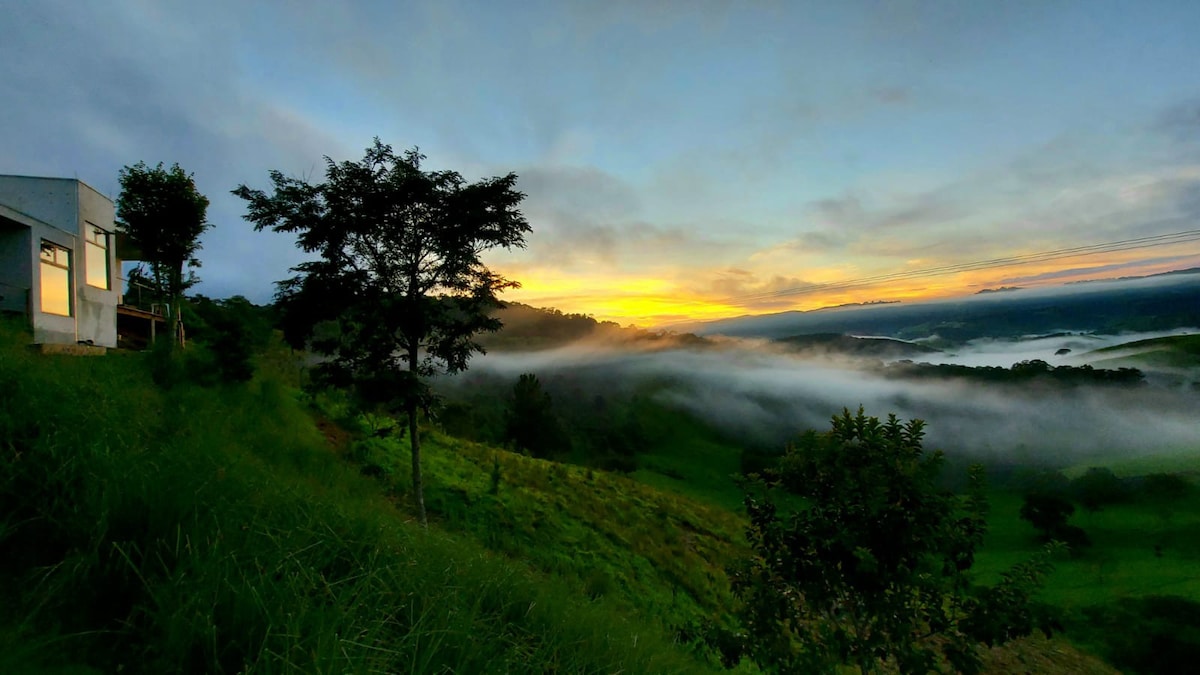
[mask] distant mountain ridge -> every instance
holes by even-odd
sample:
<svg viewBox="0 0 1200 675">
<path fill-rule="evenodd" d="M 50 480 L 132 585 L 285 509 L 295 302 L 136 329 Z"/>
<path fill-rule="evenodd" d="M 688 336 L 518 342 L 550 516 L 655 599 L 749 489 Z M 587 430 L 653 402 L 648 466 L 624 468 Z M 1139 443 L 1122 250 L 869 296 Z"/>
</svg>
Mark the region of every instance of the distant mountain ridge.
<svg viewBox="0 0 1200 675">
<path fill-rule="evenodd" d="M 1134 279 L 1000 293 L 949 300 L 846 308 L 835 310 L 795 311 L 706 322 L 678 327 L 702 335 L 720 335 L 777 339 L 796 335 L 828 333 L 875 335 L 910 340 L 938 338 L 945 344 L 958 344 L 981 337 L 1008 338 L 1065 331 L 1108 333 L 1165 330 L 1200 326 L 1200 268 Z"/>
<path fill-rule="evenodd" d="M 493 314 L 503 322 L 503 326 L 498 332 L 481 334 L 475 339 L 486 348 L 498 350 L 531 350 L 556 348 L 580 341 L 635 343 L 641 347 L 661 348 L 679 346 L 699 347 L 711 345 L 711 340 L 693 334 L 648 330 L 630 326 L 623 326 L 611 321 L 600 321 L 588 315 L 564 312 L 551 308 L 538 308 L 515 302 L 509 302 Z"/>
<path fill-rule="evenodd" d="M 932 347 L 885 337 L 864 337 L 845 335 L 838 333 L 819 333 L 790 336 L 776 339 L 775 342 L 801 352 L 826 352 L 858 357 L 869 357 L 885 359 L 896 359 L 909 358 L 941 351 Z"/>
</svg>

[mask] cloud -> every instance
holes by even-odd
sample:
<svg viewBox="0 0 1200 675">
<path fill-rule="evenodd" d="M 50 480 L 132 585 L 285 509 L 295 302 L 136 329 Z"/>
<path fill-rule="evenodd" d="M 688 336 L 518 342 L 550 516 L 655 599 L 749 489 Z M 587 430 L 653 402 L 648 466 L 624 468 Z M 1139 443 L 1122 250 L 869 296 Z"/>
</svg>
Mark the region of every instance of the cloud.
<svg viewBox="0 0 1200 675">
<path fill-rule="evenodd" d="M 1003 284 L 1011 284 L 1054 281 L 1088 278 L 1094 278 L 1098 275 L 1107 274 L 1124 270 L 1142 270 L 1150 266 L 1196 260 L 1196 255 L 1178 255 L 1153 258 L 1140 258 L 1134 261 L 1065 269 L 1031 275 L 1007 277 L 996 282 Z"/>
<path fill-rule="evenodd" d="M 809 206 L 809 214 L 822 226 L 839 230 L 851 230 L 856 234 L 869 236 L 879 230 L 889 230 L 926 227 L 953 221 L 961 216 L 963 212 L 944 189 L 922 193 L 881 198 L 884 204 L 877 206 L 865 206 L 862 198 L 852 195 L 817 200 Z"/>
<path fill-rule="evenodd" d="M 1152 130 L 1165 136 L 1175 141 L 1193 146 L 1200 142 L 1200 96 L 1179 101 L 1164 108 L 1152 125 Z"/>
<path fill-rule="evenodd" d="M 669 260 L 689 259 L 694 263 L 710 259 L 724 250 L 722 244 L 705 234 L 707 228 L 689 227 L 651 221 L 645 217 L 642 193 L 626 182 L 595 167 L 536 165 L 516 170 L 519 176 L 518 186 L 528 197 L 521 207 L 535 232 L 529 243 L 529 254 L 521 259 L 528 263 L 553 266 L 563 269 L 580 264 L 594 263 L 614 268 L 629 265 L 653 266 Z"/>
<path fill-rule="evenodd" d="M 8 15 L 0 28 L 0 41 L 14 58 L 0 59 L 0 78 L 11 84 L 10 95 L 21 104 L 4 107 L 0 144 L 7 150 L 0 159 L 0 172 L 76 176 L 115 198 L 119 168 L 138 161 L 175 163 L 194 173 L 199 189 L 210 198 L 209 220 L 216 226 L 203 238 L 201 292 L 219 296 L 241 293 L 260 301 L 268 299 L 272 282 L 286 274 L 286 269 L 300 259 L 289 238 L 268 234 L 254 235 L 240 217 L 245 208 L 228 191 L 242 181 L 265 187 L 268 169 L 279 168 L 291 174 L 322 170 L 321 154 L 340 154 L 346 146 L 286 100 L 272 99 L 249 86 L 240 63 L 234 59 L 236 32 L 216 14 L 179 15 L 156 6 L 126 3 L 107 5 L 45 2 L 25 5 Z"/>
<path fill-rule="evenodd" d="M 719 271 L 702 291 L 704 295 L 725 303 L 753 307 L 759 310 L 767 310 L 778 307 L 787 307 L 794 303 L 793 299 L 786 297 L 776 297 L 777 293 L 813 288 L 819 285 L 796 277 L 777 275 L 761 278 L 752 271 L 734 268 Z"/>
</svg>

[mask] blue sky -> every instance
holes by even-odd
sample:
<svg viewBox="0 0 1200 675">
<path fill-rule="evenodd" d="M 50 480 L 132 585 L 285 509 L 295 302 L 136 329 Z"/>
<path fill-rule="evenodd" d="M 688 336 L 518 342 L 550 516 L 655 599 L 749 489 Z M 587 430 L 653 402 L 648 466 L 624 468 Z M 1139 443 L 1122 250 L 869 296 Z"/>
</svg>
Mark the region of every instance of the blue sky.
<svg viewBox="0 0 1200 675">
<path fill-rule="evenodd" d="M 77 2 L 0 0 L 0 80 L 8 97 L 0 112 L 0 173 L 76 176 L 115 197 L 119 167 L 139 161 L 181 163 L 212 201 L 200 291 L 217 297 L 240 293 L 263 302 L 299 257 L 288 238 L 251 231 L 229 190 L 241 183 L 265 188 L 269 168 L 319 179 L 324 157 L 357 159 L 375 135 L 398 148 L 420 146 L 431 167 L 457 169 L 470 178 L 517 171 L 533 231 L 527 250 L 493 256 L 492 264 L 525 285 L 513 299 L 645 324 L 875 299 L 907 299 L 970 292 L 1009 279 L 1043 282 L 1200 265 L 1198 242 L 933 278 L 842 292 L 772 293 L 819 284 L 1200 228 L 1200 3 L 1190 2 L 493 2 Z"/>
</svg>

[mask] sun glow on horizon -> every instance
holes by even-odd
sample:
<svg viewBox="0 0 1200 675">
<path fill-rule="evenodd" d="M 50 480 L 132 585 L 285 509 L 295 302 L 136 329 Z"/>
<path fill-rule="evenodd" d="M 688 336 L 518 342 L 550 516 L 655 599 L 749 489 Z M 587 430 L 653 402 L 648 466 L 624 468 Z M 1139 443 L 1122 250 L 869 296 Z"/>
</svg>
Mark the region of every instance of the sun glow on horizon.
<svg viewBox="0 0 1200 675">
<path fill-rule="evenodd" d="M 684 277 L 585 273 L 573 274 L 564 269 L 528 268 L 510 274 L 521 282 L 521 287 L 504 294 L 503 299 L 540 307 L 551 307 L 564 312 L 586 314 L 597 319 L 648 328 L 659 328 L 686 323 L 789 311 L 805 311 L 851 304 L 882 302 L 921 302 L 973 295 L 984 289 L 1006 286 L 1033 288 L 1088 280 L 1126 276 L 1141 276 L 1200 266 L 1200 253 L 1168 250 L 1160 257 L 1147 259 L 1144 251 L 1128 251 L 1057 259 L 1050 261 L 926 276 L 919 272 L 946 264 L 923 259 L 910 271 L 877 273 L 890 278 L 874 282 L 870 273 L 850 277 L 845 272 L 851 266 L 814 268 L 806 272 L 808 287 L 772 289 L 739 293 L 721 293 L 711 282 L 707 288 Z M 712 271 L 708 278 L 719 277 L 719 271 Z"/>
</svg>

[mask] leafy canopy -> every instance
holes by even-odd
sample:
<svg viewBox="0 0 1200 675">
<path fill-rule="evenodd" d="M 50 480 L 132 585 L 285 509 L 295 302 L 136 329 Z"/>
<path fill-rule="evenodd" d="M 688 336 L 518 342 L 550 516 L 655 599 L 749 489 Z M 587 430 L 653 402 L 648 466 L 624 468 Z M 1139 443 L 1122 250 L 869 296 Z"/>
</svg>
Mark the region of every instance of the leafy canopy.
<svg viewBox="0 0 1200 675">
<path fill-rule="evenodd" d="M 292 268 L 298 274 L 279 283 L 277 296 L 288 340 L 298 347 L 312 338 L 312 348 L 336 358 L 323 369 L 332 379 L 355 385 L 370 401 L 389 398 L 387 391 L 401 374 L 406 397 L 418 394 L 416 377 L 432 375 L 439 367 L 453 373 L 465 369 L 471 354 L 484 351 L 471 338 L 480 331 L 496 331 L 501 323 L 488 312 L 501 306 L 496 293 L 520 285 L 488 270 L 479 256 L 488 249 L 522 247 L 530 228 L 517 208 L 524 195 L 515 190 L 516 174 L 469 183 L 456 171 L 422 171 L 423 156 L 414 148 L 399 155 L 377 139 L 361 161 L 337 163 L 326 157 L 326 182 L 313 185 L 272 170 L 273 195 L 241 186 L 233 191 L 248 202 L 247 218 L 256 228 L 297 234 L 297 246 L 320 257 Z M 316 330 L 324 322 L 336 322 L 336 329 Z"/>
<path fill-rule="evenodd" d="M 550 394 L 543 389 L 541 383 L 533 373 L 520 374 L 514 386 L 505 417 L 505 439 L 521 450 L 528 452 L 534 457 L 545 458 L 568 452 L 570 448 L 570 439 L 554 410 Z"/>
<path fill-rule="evenodd" d="M 317 374 L 325 383 L 348 388 L 362 406 L 406 411 L 412 455 L 414 491 L 421 520 L 425 520 L 416 414 L 430 396 L 426 378 L 439 370 L 464 371 L 471 356 L 484 350 L 473 338 L 480 331 L 495 331 L 502 325 L 492 312 L 502 306 L 496 294 L 519 285 L 487 269 L 480 256 L 489 249 L 523 247 L 530 228 L 517 207 L 525 195 L 515 189 L 516 174 L 468 182 L 455 171 L 424 171 L 416 148 L 399 155 L 377 138 L 360 161 L 337 163 L 326 157 L 326 181 L 315 185 L 272 171 L 273 195 L 241 185 L 232 192 L 248 202 L 247 218 L 256 228 L 296 234 L 298 247 L 318 258 L 292 268 L 296 275 L 278 284 L 277 299 L 287 338 L 295 347 L 306 343 L 331 358 L 318 366 Z"/>
<path fill-rule="evenodd" d="M 1033 629 L 1028 598 L 1048 569 L 1043 559 L 1015 568 L 997 588 L 975 593 L 967 576 L 985 532 L 986 501 L 981 467 L 971 469 L 968 493 L 959 497 L 938 486 L 942 454 L 923 452 L 924 425 L 919 419 L 901 423 L 892 414 L 885 423 L 860 411 L 833 417 L 832 430 L 825 434 L 809 433 L 788 449 L 778 469 L 751 486 L 745 501 L 750 522 L 748 536 L 755 554 L 733 574 L 734 590 L 744 603 L 742 611 L 750 654 L 761 666 L 785 672 L 827 672 L 849 663 L 868 673 L 890 662 L 904 672 L 927 672 L 946 666 L 969 673 L 979 668 L 975 644 L 1000 642 Z M 771 498 L 772 487 L 781 487 L 796 496 L 800 504 L 783 508 Z"/>
<path fill-rule="evenodd" d="M 167 170 L 161 162 L 152 168 L 142 162 L 121 169 L 119 178 L 121 190 L 116 203 L 119 228 L 128 235 L 150 268 L 156 291 L 173 301 L 198 280 L 193 272 L 185 275 L 185 268 L 196 268 L 201 265 L 195 254 L 201 249 L 199 238 L 211 226 L 206 215 L 209 200 L 197 190 L 192 174 L 187 173 L 176 163 Z"/>
</svg>

